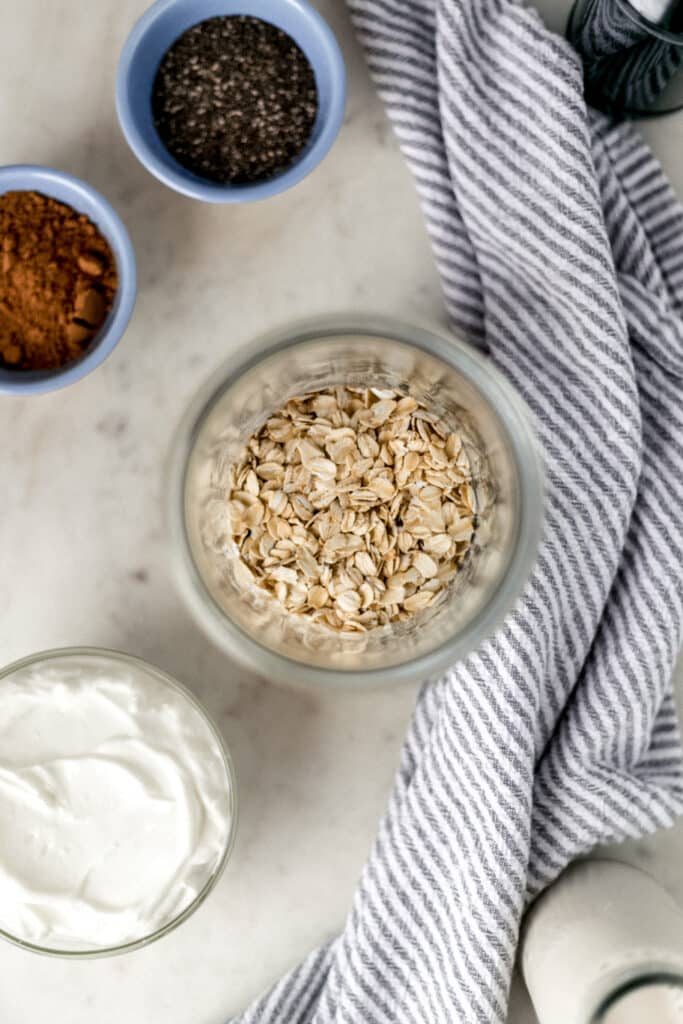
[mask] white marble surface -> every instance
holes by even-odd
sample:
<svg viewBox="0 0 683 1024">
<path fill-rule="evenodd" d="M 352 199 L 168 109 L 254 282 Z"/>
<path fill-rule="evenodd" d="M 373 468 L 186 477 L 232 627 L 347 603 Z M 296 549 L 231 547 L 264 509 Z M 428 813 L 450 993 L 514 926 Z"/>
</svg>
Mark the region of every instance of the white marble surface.
<svg viewBox="0 0 683 1024">
<path fill-rule="evenodd" d="M 324 164 L 293 192 L 256 206 L 214 209 L 179 197 L 148 176 L 125 147 L 114 114 L 113 83 L 118 50 L 146 0 L 51 0 L 0 0 L 0 164 L 26 161 L 51 164 L 85 177 L 109 197 L 129 225 L 139 259 L 140 295 L 131 328 L 110 360 L 92 376 L 66 391 L 36 399 L 0 401 L 2 528 L 0 535 L 0 659 L 3 663 L 54 644 L 98 644 L 122 648 L 156 662 L 192 687 L 216 718 L 235 756 L 243 809 L 235 856 L 217 889 L 196 915 L 168 938 L 131 956 L 96 962 L 49 961 L 0 944 L 0 1022 L 13 1024 L 219 1024 L 318 942 L 338 930 L 382 810 L 414 696 L 411 692 L 323 697 L 285 692 L 248 677 L 212 648 L 189 619 L 171 584 L 162 525 L 162 467 L 171 432 L 193 390 L 231 351 L 262 331 L 305 315 L 340 310 L 389 312 L 408 318 L 444 319 L 439 287 L 411 181 L 369 82 L 341 0 L 322 0 L 320 7 L 337 32 L 348 65 L 350 90 L 346 121 L 337 145 Z M 623 854 L 649 862 L 683 895 L 683 879 L 675 866 L 683 854 L 683 828 L 625 849 Z M 683 192 L 683 116 L 651 124 L 645 129 L 679 190 Z M 513 996 L 512 1024 L 532 1021 L 521 990 Z M 565 4 L 545 0 L 550 22 L 561 25 Z"/>
</svg>

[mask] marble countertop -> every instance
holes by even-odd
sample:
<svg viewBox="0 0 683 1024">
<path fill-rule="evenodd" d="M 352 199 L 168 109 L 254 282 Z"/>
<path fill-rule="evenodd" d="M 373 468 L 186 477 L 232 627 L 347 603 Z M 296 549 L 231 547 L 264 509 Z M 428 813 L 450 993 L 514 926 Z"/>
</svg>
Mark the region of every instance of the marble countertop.
<svg viewBox="0 0 683 1024">
<path fill-rule="evenodd" d="M 19 6 L 6 1 L 0 48 L 0 164 L 38 161 L 87 178 L 113 202 L 129 226 L 139 259 L 140 295 L 131 327 L 112 357 L 92 376 L 64 391 L 33 399 L 0 401 L 0 472 L 3 482 L 3 527 L 0 539 L 0 658 L 3 663 L 43 648 L 67 644 L 94 644 L 124 649 L 158 664 L 190 686 L 213 714 L 234 752 L 243 808 L 237 845 L 227 872 L 205 905 L 181 928 L 150 948 L 108 961 L 74 962 L 44 959 L 0 943 L 0 1020 L 5 1024 L 220 1024 L 310 949 L 339 929 L 384 806 L 415 691 L 322 696 L 287 692 L 247 676 L 209 644 L 182 608 L 170 578 L 161 507 L 163 464 L 173 430 L 195 388 L 237 347 L 270 328 L 313 314 L 333 311 L 388 312 L 400 317 L 445 322 L 440 290 L 412 183 L 364 67 L 342 0 L 321 0 L 319 6 L 339 37 L 349 71 L 349 99 L 343 131 L 331 155 L 309 179 L 287 194 L 251 207 L 209 207 L 181 197 L 161 186 L 140 167 L 122 140 L 114 112 L 113 89 L 117 53 L 146 0 L 103 0 L 86 7 L 78 0 L 24 0 Z M 648 863 L 683 896 L 683 827 L 620 850 L 622 856 Z M 646 125 L 646 133 L 683 196 L 683 114 Z M 533 1019 L 520 986 L 513 996 L 510 1024 L 529 1024 Z M 567 7 L 556 0 L 544 0 L 548 20 L 560 28 Z"/>
</svg>

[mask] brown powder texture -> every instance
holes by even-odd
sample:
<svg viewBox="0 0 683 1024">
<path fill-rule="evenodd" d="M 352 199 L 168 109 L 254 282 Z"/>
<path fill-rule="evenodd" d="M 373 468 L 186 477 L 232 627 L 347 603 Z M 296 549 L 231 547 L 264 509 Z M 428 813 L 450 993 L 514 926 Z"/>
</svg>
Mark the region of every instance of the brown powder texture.
<svg viewBox="0 0 683 1024">
<path fill-rule="evenodd" d="M 11 191 L 0 195 L 0 368 L 18 370 L 43 370 L 59 368 L 79 358 L 91 345 L 112 306 L 117 288 L 116 264 L 110 246 L 90 219 L 66 205 L 34 191 Z"/>
</svg>

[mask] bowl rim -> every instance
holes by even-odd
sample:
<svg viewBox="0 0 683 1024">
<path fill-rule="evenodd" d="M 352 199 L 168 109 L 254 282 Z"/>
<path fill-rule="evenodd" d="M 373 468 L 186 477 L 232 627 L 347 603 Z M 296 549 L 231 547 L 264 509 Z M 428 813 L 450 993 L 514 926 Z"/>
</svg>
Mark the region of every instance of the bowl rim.
<svg viewBox="0 0 683 1024">
<path fill-rule="evenodd" d="M 137 273 L 135 253 L 127 228 L 112 204 L 94 187 L 79 177 L 46 165 L 34 164 L 14 164 L 0 166 L 0 195 L 9 190 L 4 187 L 7 178 L 23 177 L 26 184 L 16 191 L 37 191 L 68 205 L 79 213 L 85 212 L 77 205 L 78 196 L 85 196 L 101 213 L 101 218 L 90 217 L 110 245 L 115 259 L 118 277 L 118 285 L 115 300 L 116 307 L 110 314 L 110 322 L 99 331 L 92 345 L 80 359 L 53 370 L 6 371 L 0 374 L 0 395 L 24 395 L 45 393 L 63 388 L 83 378 L 106 360 L 121 339 L 126 330 L 133 312 L 137 295 Z M 56 183 L 66 187 L 73 195 L 75 202 L 54 196 L 51 187 Z M 16 373 L 16 379 L 5 374 Z"/>
<path fill-rule="evenodd" d="M 211 716 L 194 694 L 183 684 L 160 668 L 146 660 L 117 649 L 85 645 L 50 648 L 28 655 L 0 668 L 0 687 L 6 678 L 15 672 L 41 661 L 51 661 L 66 657 L 98 657 L 137 667 L 151 675 L 183 697 L 191 704 L 209 730 L 216 743 L 224 764 L 232 808 L 230 828 L 221 857 L 214 871 L 203 887 L 186 907 L 164 925 L 142 938 L 106 948 L 77 951 L 55 949 L 21 939 L 0 927 L 0 938 L 27 951 L 54 958 L 72 960 L 97 959 L 124 954 L 147 946 L 175 930 L 201 906 L 221 878 L 234 849 L 239 815 L 239 805 L 237 779 L 233 761 L 227 744 Z"/>
<path fill-rule="evenodd" d="M 388 317 L 339 314 L 302 321 L 272 332 L 243 347 L 236 356 L 220 365 L 195 395 L 176 428 L 167 462 L 165 487 L 167 528 L 173 572 L 180 592 L 195 620 L 221 649 L 260 676 L 294 685 L 316 688 L 367 689 L 436 678 L 455 665 L 489 638 L 514 606 L 529 579 L 538 554 L 544 522 L 544 463 L 532 412 L 512 384 L 488 358 L 472 346 L 438 328 L 418 326 Z M 256 364 L 275 353 L 311 340 L 361 334 L 394 340 L 435 356 L 464 376 L 494 409 L 506 432 L 518 471 L 521 510 L 516 540 L 505 574 L 463 635 L 445 641 L 431 651 L 388 668 L 356 669 L 332 669 L 297 661 L 259 643 L 220 608 L 208 590 L 195 563 L 186 527 L 185 488 L 190 458 L 202 424 L 221 395 Z"/>
<path fill-rule="evenodd" d="M 130 148 L 143 166 L 164 185 L 187 197 L 212 204 L 235 204 L 269 198 L 287 190 L 300 182 L 320 164 L 333 145 L 343 122 L 346 99 L 346 69 L 342 53 L 335 35 L 326 20 L 307 0 L 272 0 L 271 6 L 289 9 L 313 28 L 319 40 L 322 60 L 316 62 L 310 53 L 305 53 L 315 71 L 317 64 L 327 63 L 333 88 L 329 110 L 316 141 L 302 152 L 302 156 L 279 175 L 253 184 L 231 185 L 205 181 L 175 162 L 174 168 L 162 161 L 151 149 L 138 128 L 129 86 L 130 69 L 139 57 L 141 43 L 154 24 L 171 8 L 184 4 L 187 0 L 155 0 L 134 25 L 122 48 L 117 68 L 115 93 L 117 113 L 122 131 Z M 252 0 L 239 0 L 240 14 L 248 15 Z M 222 15 L 201 15 L 201 4 L 197 4 L 197 24 L 209 17 Z M 226 7 L 234 6 L 232 0 L 226 0 Z"/>
</svg>

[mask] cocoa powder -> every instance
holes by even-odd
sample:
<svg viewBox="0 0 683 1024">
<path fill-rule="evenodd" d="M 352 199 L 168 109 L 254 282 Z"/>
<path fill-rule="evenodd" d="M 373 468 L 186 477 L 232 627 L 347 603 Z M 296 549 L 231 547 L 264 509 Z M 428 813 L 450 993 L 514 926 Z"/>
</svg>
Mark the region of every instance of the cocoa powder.
<svg viewBox="0 0 683 1024">
<path fill-rule="evenodd" d="M 90 220 L 67 205 L 33 191 L 11 191 L 0 195 L 0 366 L 6 369 L 42 370 L 59 368 L 77 359 L 88 349 L 111 308 L 117 288 L 116 265 L 110 246 Z"/>
</svg>

